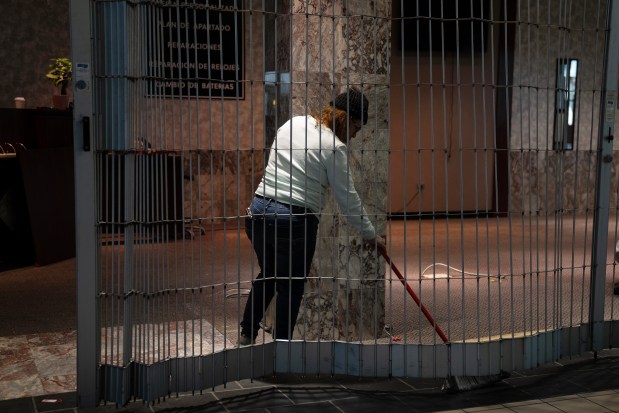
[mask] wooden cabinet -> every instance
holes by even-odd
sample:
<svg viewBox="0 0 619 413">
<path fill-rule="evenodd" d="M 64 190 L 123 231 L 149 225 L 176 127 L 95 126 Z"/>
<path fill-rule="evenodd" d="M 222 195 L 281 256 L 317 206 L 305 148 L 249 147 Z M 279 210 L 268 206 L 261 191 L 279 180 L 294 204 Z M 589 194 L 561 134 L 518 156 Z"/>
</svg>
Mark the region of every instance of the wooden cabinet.
<svg viewBox="0 0 619 413">
<path fill-rule="evenodd" d="M 15 157 L 6 157 L 2 161 L 8 173 L 0 173 L 0 187 L 11 188 L 12 193 L 21 195 L 5 200 L 5 210 L 12 211 L 12 216 L 3 220 L 19 222 L 18 230 L 0 233 L 3 238 L 0 243 L 18 246 L 7 254 L 0 251 L 0 270 L 5 266 L 30 264 L 45 265 L 75 256 L 74 170 L 72 136 L 72 112 L 46 109 L 0 109 L 0 145 L 6 150 L 15 150 Z M 30 230 L 29 238 L 24 232 Z"/>
<path fill-rule="evenodd" d="M 33 262 L 34 254 L 32 243 L 30 225 L 19 164 L 16 156 L 7 156 L 0 152 L 0 271 L 17 266 L 29 265 Z"/>
<path fill-rule="evenodd" d="M 28 149 L 54 148 L 57 147 L 72 147 L 72 111 L 67 111 L 48 109 L 22 109 L 0 108 L 0 144 L 4 145 L 9 143 L 15 146 L 19 144 L 23 145 Z"/>
</svg>

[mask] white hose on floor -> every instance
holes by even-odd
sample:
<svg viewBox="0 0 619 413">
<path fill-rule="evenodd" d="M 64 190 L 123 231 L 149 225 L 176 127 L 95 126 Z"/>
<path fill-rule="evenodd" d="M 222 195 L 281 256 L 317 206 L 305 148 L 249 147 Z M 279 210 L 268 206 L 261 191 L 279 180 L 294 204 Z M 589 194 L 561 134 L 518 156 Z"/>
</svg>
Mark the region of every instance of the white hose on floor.
<svg viewBox="0 0 619 413">
<path fill-rule="evenodd" d="M 425 274 L 429 269 L 438 266 L 447 268 L 454 271 L 458 273 L 462 273 L 464 276 L 468 276 L 470 278 L 494 278 L 501 279 L 506 276 L 468 272 L 458 268 L 442 263 L 434 263 L 429 265 L 422 271 L 421 276 L 425 278 L 450 278 L 455 277 L 446 273 L 432 274 Z"/>
</svg>

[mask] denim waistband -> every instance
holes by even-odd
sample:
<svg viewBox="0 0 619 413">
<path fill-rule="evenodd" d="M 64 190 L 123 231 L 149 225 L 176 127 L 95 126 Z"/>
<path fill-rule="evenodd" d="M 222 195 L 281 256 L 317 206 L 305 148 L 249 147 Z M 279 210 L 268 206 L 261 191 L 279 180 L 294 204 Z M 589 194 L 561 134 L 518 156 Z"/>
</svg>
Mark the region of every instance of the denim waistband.
<svg viewBox="0 0 619 413">
<path fill-rule="evenodd" d="M 276 202 L 277 203 L 286 207 L 294 214 L 305 214 L 309 213 L 311 214 L 314 212 L 309 208 L 285 203 L 257 194 L 255 194 L 255 197 L 268 201 Z"/>
</svg>

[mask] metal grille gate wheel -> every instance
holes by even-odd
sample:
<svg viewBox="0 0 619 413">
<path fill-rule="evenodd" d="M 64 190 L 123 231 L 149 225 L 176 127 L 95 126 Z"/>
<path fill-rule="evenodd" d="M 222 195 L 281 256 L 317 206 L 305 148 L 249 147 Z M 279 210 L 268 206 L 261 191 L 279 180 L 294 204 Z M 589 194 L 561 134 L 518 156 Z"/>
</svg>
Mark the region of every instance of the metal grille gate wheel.
<svg viewBox="0 0 619 413">
<path fill-rule="evenodd" d="M 559 358 L 618 346 L 619 303 L 612 290 L 618 278 L 613 256 L 618 228 L 617 175 L 613 168 L 619 14 L 616 1 L 556 0 L 327 1 L 189 0 L 90 0 L 71 4 L 75 102 L 75 144 L 78 299 L 78 394 L 81 407 L 107 401 L 123 405 L 133 398 L 150 402 L 177 392 L 201 390 L 233 380 L 282 373 L 417 377 L 484 376 L 530 368 Z M 260 327 L 241 338 L 243 314 L 249 300 L 248 322 Z M 365 242 L 383 235 L 392 266 L 385 262 L 379 244 Z M 276 292 L 269 308 L 259 302 Z M 315 253 L 312 228 L 318 217 Z M 288 329 L 293 336 L 274 340 Z M 258 275 L 265 264 L 266 280 Z"/>
</svg>

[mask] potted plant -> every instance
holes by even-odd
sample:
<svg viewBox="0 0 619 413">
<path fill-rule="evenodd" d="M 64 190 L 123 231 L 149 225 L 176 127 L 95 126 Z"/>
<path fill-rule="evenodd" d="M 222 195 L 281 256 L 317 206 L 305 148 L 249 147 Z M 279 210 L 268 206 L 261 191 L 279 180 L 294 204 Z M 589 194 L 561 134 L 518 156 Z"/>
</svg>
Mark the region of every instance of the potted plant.
<svg viewBox="0 0 619 413">
<path fill-rule="evenodd" d="M 68 105 L 67 87 L 72 77 L 72 62 L 67 58 L 61 57 L 52 59 L 48 69 L 50 69 L 46 76 L 56 87 L 60 87 L 60 95 L 56 94 L 52 96 L 53 107 L 57 109 L 67 109 Z"/>
</svg>

